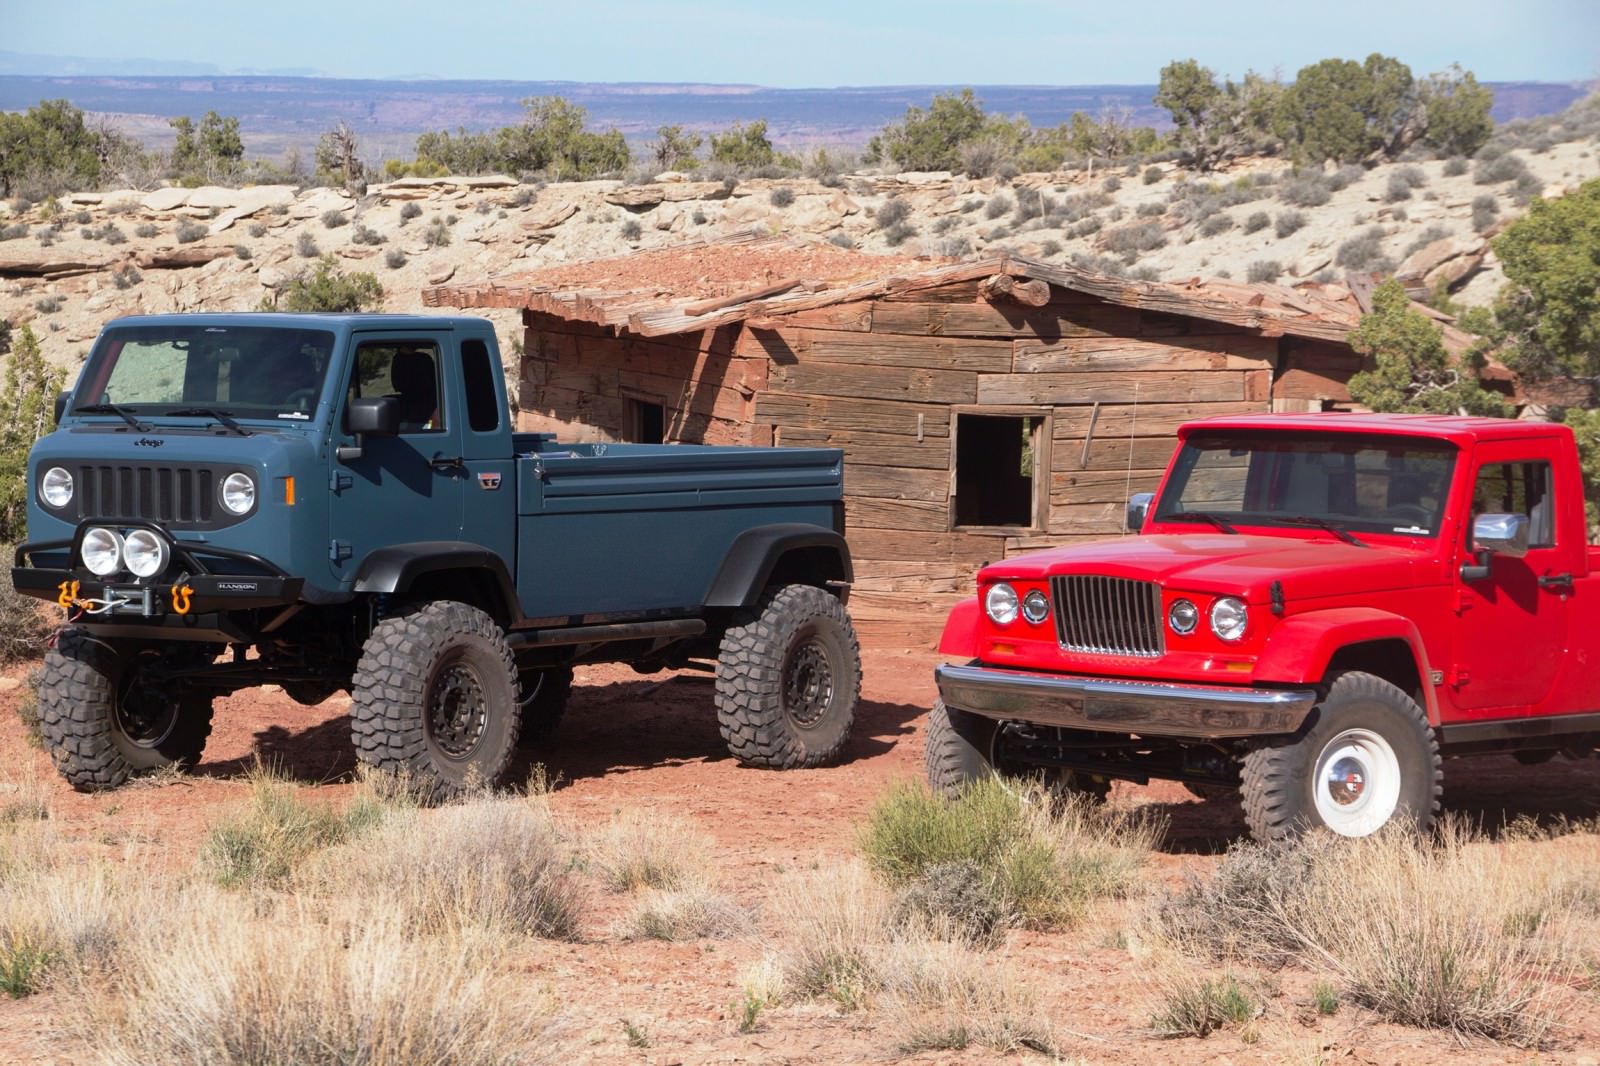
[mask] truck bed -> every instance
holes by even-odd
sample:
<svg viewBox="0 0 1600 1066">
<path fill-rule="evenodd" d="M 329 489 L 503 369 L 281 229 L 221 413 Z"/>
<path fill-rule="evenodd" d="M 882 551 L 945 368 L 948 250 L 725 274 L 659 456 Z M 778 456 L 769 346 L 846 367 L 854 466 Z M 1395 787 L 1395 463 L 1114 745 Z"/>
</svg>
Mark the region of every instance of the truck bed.
<svg viewBox="0 0 1600 1066">
<path fill-rule="evenodd" d="M 842 499 L 842 453 L 839 449 L 730 447 L 626 444 L 557 444 L 543 437 L 517 436 L 518 590 L 524 614 L 531 619 L 571 619 L 640 613 L 670 614 L 697 610 L 737 537 L 756 527 L 798 522 L 837 530 Z"/>
</svg>

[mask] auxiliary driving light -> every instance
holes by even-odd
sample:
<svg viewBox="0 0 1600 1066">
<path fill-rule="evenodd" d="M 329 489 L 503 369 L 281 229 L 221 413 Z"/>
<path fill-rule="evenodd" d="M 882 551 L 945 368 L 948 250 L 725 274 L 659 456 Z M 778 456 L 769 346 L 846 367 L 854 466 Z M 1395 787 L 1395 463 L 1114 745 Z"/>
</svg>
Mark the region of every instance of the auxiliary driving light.
<svg viewBox="0 0 1600 1066">
<path fill-rule="evenodd" d="M 168 560 L 168 548 L 166 542 L 154 532 L 146 529 L 135 529 L 128 532 L 123 543 L 123 555 L 126 567 L 136 576 L 146 578 L 158 575 L 166 569 Z"/>
<path fill-rule="evenodd" d="M 102 527 L 92 527 L 84 533 L 80 546 L 80 552 L 84 565 L 97 576 L 106 577 L 117 572 L 122 564 L 123 537 L 114 530 Z"/>
</svg>

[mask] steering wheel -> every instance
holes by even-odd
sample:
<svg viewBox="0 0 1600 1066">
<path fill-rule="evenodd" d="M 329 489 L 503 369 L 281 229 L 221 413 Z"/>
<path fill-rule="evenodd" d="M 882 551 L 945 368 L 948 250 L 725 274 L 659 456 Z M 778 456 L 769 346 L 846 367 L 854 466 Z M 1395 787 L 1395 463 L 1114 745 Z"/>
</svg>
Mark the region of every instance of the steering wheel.
<svg viewBox="0 0 1600 1066">
<path fill-rule="evenodd" d="M 303 411 L 307 410 L 316 397 L 317 390 L 313 388 L 305 388 L 290 393 L 286 398 L 285 403 L 297 411 Z"/>
<path fill-rule="evenodd" d="M 1398 504 L 1387 508 L 1387 516 L 1397 524 L 1406 523 L 1412 526 L 1427 528 L 1431 526 L 1433 516 L 1425 507 L 1415 504 Z"/>
</svg>

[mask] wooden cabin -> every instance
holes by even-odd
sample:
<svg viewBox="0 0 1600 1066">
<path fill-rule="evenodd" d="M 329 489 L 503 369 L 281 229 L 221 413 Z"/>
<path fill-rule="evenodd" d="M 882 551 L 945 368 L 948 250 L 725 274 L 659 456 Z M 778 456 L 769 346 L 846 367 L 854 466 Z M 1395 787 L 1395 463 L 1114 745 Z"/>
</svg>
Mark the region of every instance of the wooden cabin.
<svg viewBox="0 0 1600 1066">
<path fill-rule="evenodd" d="M 1122 535 L 1127 496 L 1154 488 L 1173 448 L 1174 428 L 1188 419 L 1241 412 L 1318 410 L 1350 403 L 1345 383 L 1362 362 L 1343 340 L 1362 312 L 1357 298 L 1345 287 L 1130 281 L 1012 256 L 954 263 L 874 256 L 786 239 L 747 238 L 672 247 L 612 259 L 556 266 L 500 281 L 427 289 L 428 306 L 521 308 L 525 334 L 517 392 L 519 429 L 557 432 L 563 439 L 841 447 L 846 457 L 846 520 L 857 576 L 850 609 L 862 633 L 877 642 L 925 646 L 938 635 L 947 607 L 972 591 L 974 569 L 988 561 L 1043 546 Z"/>
</svg>

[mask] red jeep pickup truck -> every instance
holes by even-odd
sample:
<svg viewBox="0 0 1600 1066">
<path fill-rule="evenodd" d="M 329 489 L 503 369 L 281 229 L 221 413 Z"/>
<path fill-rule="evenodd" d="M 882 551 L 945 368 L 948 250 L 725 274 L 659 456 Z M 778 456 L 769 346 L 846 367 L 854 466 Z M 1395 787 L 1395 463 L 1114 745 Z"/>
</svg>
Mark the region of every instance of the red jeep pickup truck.
<svg viewBox="0 0 1600 1066">
<path fill-rule="evenodd" d="M 1429 828 L 1439 810 L 1443 757 L 1508 751 L 1524 763 L 1591 754 L 1600 743 L 1600 550 L 1587 545 L 1584 495 L 1574 438 L 1564 425 L 1466 417 L 1324 414 L 1230 417 L 1187 423 L 1158 492 L 1130 499 L 1127 526 L 1136 536 L 1027 554 L 988 565 L 977 576 L 977 595 L 951 611 L 939 650 L 954 661 L 935 670 L 940 695 L 928 725 L 927 770 L 933 787 L 951 794 L 976 775 L 1041 773 L 1055 786 L 1104 793 L 1112 779 L 1173 778 L 1206 795 L 1220 786 L 1239 788 L 1251 833 L 1268 840 L 1320 826 L 1346 836 L 1364 836 L 1400 817 Z"/>
</svg>

